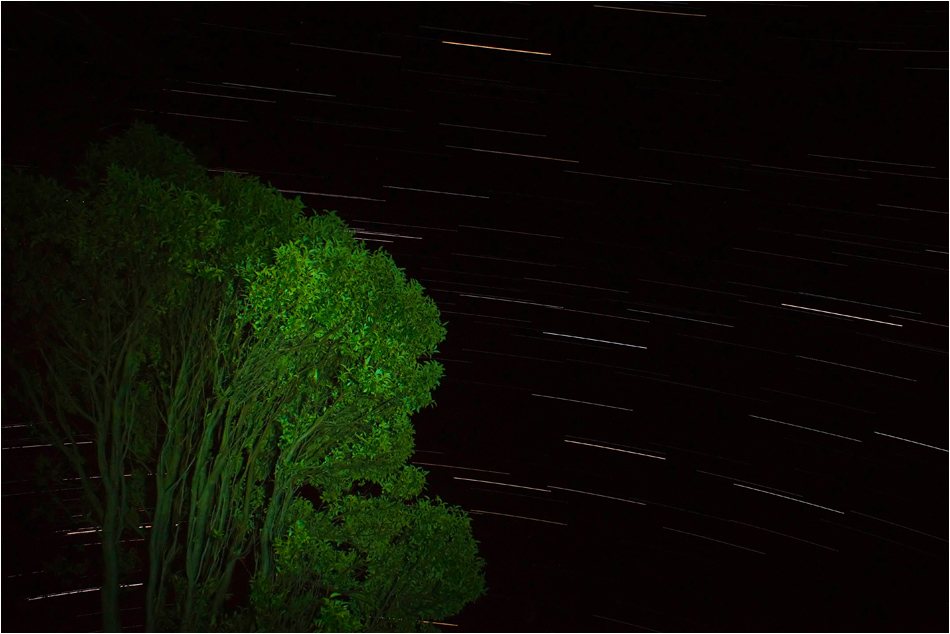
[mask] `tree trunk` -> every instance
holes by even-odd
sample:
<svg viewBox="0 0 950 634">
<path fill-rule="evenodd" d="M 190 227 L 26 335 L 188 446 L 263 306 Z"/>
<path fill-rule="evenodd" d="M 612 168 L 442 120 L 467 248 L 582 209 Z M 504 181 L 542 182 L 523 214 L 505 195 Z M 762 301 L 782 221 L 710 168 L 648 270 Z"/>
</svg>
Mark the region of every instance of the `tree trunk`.
<svg viewBox="0 0 950 634">
<path fill-rule="evenodd" d="M 121 632 L 121 626 L 119 608 L 119 540 L 120 534 L 118 512 L 113 492 L 106 490 L 106 506 L 101 534 L 104 566 L 104 578 L 101 593 L 103 628 L 105 632 Z"/>
<path fill-rule="evenodd" d="M 224 604 L 228 597 L 227 592 L 230 588 L 235 566 L 238 560 L 232 557 L 229 561 L 223 574 L 215 593 L 210 612 L 215 617 L 220 618 L 226 616 L 222 614 Z"/>
<path fill-rule="evenodd" d="M 158 612 L 163 606 L 165 575 L 163 574 L 166 560 L 167 536 L 169 529 L 171 506 L 170 495 L 165 490 L 165 483 L 164 478 L 156 476 L 158 487 L 157 503 L 150 535 L 149 554 L 149 575 L 146 590 L 146 631 L 152 632 L 156 631 Z"/>
</svg>

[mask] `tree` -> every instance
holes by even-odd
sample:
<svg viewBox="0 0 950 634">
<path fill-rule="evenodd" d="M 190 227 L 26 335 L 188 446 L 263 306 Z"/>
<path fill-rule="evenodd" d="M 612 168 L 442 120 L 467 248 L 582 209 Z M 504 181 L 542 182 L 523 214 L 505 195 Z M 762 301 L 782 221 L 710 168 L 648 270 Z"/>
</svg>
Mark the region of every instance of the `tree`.
<svg viewBox="0 0 950 634">
<path fill-rule="evenodd" d="M 354 590 L 360 606 L 357 618 L 363 626 L 379 627 L 383 614 L 409 612 L 404 601 L 420 601 L 408 588 L 418 586 L 433 591 L 430 609 L 451 615 L 452 591 L 461 592 L 462 606 L 483 591 L 468 525 L 448 522 L 445 509 L 414 499 L 421 490 L 425 473 L 404 465 L 412 452 L 411 414 L 432 403 L 430 392 L 438 383 L 442 367 L 434 362 L 419 363 L 418 358 L 431 356 L 444 334 L 436 308 L 418 283 L 407 284 L 404 275 L 382 250 L 372 255 L 354 241 L 335 215 L 321 217 L 310 235 L 276 250 L 274 266 L 245 265 L 240 272 L 248 287 L 235 319 L 221 318 L 216 324 L 234 324 L 230 330 L 216 329 L 213 339 L 219 366 L 214 370 L 216 390 L 205 415 L 201 439 L 173 443 L 175 447 L 211 447 L 218 432 L 222 449 L 211 462 L 198 450 L 191 494 L 191 521 L 186 542 L 187 586 L 195 591 L 178 603 L 186 629 L 201 629 L 200 615 L 218 615 L 235 565 L 251 550 L 255 551 L 256 581 L 267 597 L 288 578 L 279 564 L 280 556 L 293 557 L 296 541 L 284 541 L 291 530 L 322 542 L 345 550 L 353 564 L 350 575 L 362 575 L 361 590 L 314 580 L 306 597 L 325 597 L 334 591 Z M 405 529 L 404 539 L 428 532 L 447 542 L 467 538 L 471 550 L 459 550 L 425 566 L 380 568 L 384 550 L 406 551 L 397 541 L 398 531 Z M 298 492 L 305 486 L 320 494 L 322 515 L 351 526 L 364 514 L 391 531 L 345 545 L 336 535 L 313 529 Z M 401 594 L 390 588 L 388 602 L 369 612 L 380 579 L 402 573 Z M 221 559 L 213 561 L 201 554 L 212 539 L 227 544 Z M 443 571 L 452 579 L 441 593 L 424 578 Z M 353 490 L 378 485 L 379 496 L 354 496 Z M 305 617 L 295 628 L 312 626 Z"/>
<path fill-rule="evenodd" d="M 250 618 L 260 627 L 283 622 L 264 598 L 268 587 L 311 606 L 290 618 L 295 629 L 322 627 L 382 628 L 385 619 L 444 618 L 485 591 L 468 520 L 460 511 L 419 498 L 425 473 L 404 464 L 412 452 L 411 414 L 428 405 L 443 369 L 430 359 L 445 334 L 436 307 L 417 282 L 409 282 L 385 252 L 368 253 L 334 214 L 304 218 L 303 205 L 255 182 L 228 174 L 209 181 L 186 150 L 148 126 L 136 125 L 122 138 L 92 149 L 80 173 L 88 188 L 73 194 L 46 180 L 4 174 L 3 209 L 21 212 L 13 225 L 4 218 L 5 273 L 13 268 L 18 284 L 15 304 L 39 358 L 5 353 L 4 363 L 15 367 L 41 427 L 80 476 L 90 519 L 101 528 L 104 560 L 103 611 L 106 630 L 118 629 L 118 562 L 123 531 L 143 529 L 135 509 L 144 508 L 150 526 L 147 601 L 147 628 L 202 629 Z M 424 552 L 420 535 L 434 535 L 459 547 L 440 562 L 399 569 L 383 552 Z M 253 567 L 255 604 L 251 612 L 227 615 L 226 604 L 237 564 Z M 350 528 L 360 515 L 390 527 L 369 542 L 323 530 L 323 522 Z M 100 482 L 94 482 L 74 439 L 85 429 L 93 436 Z M 317 572 L 338 555 L 352 558 L 351 577 L 331 578 Z M 300 491 L 318 491 L 320 508 L 308 510 Z M 288 562 L 311 561 L 314 575 Z M 356 495 L 371 482 L 379 491 Z M 164 609 L 171 591 L 176 609 Z"/>
<path fill-rule="evenodd" d="M 112 258 L 91 261 L 85 248 L 97 230 L 108 231 L 107 225 L 86 227 L 88 214 L 79 196 L 62 189 L 54 182 L 42 179 L 18 178 L 5 174 L 3 190 L 5 275 L 14 274 L 15 287 L 5 289 L 5 306 L 14 306 L 29 349 L 5 350 L 5 364 L 20 375 L 17 384 L 6 384 L 6 403 L 22 393 L 34 408 L 35 425 L 63 453 L 80 480 L 88 520 L 99 528 L 102 546 L 104 579 L 101 595 L 104 625 L 108 630 L 118 629 L 119 562 L 122 558 L 120 543 L 123 530 L 140 526 L 135 510 L 143 500 L 144 473 L 137 471 L 130 480 L 125 477 L 137 411 L 146 396 L 134 379 L 141 362 L 140 344 L 146 328 L 150 288 L 140 283 L 143 276 L 128 275 L 130 271 L 146 272 L 147 263 L 140 257 L 129 257 L 122 244 L 116 244 Z M 83 436 L 94 440 L 96 472 L 91 473 L 78 443 Z M 123 277 L 131 281 L 128 289 L 122 288 Z"/>
<path fill-rule="evenodd" d="M 121 537 L 126 529 L 142 530 L 136 510 L 142 507 L 157 436 L 143 424 L 154 387 L 138 379 L 147 365 L 161 362 L 149 354 L 157 345 L 155 330 L 159 317 L 190 304 L 186 299 L 193 282 L 221 278 L 222 270 L 200 256 L 222 224 L 223 207 L 212 198 L 218 188 L 234 194 L 234 179 L 223 179 L 212 187 L 188 151 L 148 126 L 134 125 L 124 137 L 92 148 L 78 173 L 88 187 L 72 193 L 51 180 L 5 173 L 3 190 L 5 274 L 7 306 L 18 306 L 19 330 L 28 333 L 15 361 L 5 349 L 5 361 L 20 374 L 20 389 L 11 391 L 8 401 L 21 391 L 32 404 L 40 430 L 64 453 L 79 476 L 90 521 L 101 530 L 104 577 L 102 595 L 104 626 L 110 631 L 118 628 L 119 562 L 122 558 Z M 258 250 L 281 229 L 289 236 L 300 203 L 272 198 L 267 219 L 258 208 L 250 212 L 271 225 L 246 244 L 231 247 Z M 77 441 L 86 435 L 94 440 L 96 474 L 91 474 Z M 231 250 L 214 255 L 216 261 L 238 256 Z M 264 189 L 249 181 L 246 189 Z"/>
</svg>

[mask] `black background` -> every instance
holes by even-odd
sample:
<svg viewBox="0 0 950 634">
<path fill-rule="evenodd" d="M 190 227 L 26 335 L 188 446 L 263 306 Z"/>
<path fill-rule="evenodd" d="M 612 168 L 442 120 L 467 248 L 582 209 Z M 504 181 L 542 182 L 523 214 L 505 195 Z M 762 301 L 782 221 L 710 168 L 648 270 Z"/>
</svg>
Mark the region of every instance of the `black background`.
<svg viewBox="0 0 950 634">
<path fill-rule="evenodd" d="M 613 4 L 169 3 L 155 4 L 7 3 L 3 12 L 3 164 L 24 166 L 68 182 L 89 141 L 105 139 L 138 118 L 185 142 L 211 170 L 248 172 L 318 210 L 335 209 L 372 249 L 382 245 L 439 304 L 449 334 L 439 350 L 446 374 L 432 407 L 416 415 L 416 462 L 430 471 L 428 493 L 468 509 L 486 566 L 489 594 L 450 619 L 446 631 L 930 631 L 947 629 L 947 95 L 947 12 L 945 3 L 641 3 Z M 72 588 L 36 568 L 37 550 L 96 553 L 94 537 L 47 534 L 29 519 L 38 499 L 21 481 L 43 448 L 16 449 L 30 441 L 4 417 L 3 629 L 96 630 L 98 592 L 29 600 L 41 595 L 96 586 L 96 573 Z M 132 587 L 123 615 L 129 629 L 141 628 L 140 587 Z"/>
</svg>

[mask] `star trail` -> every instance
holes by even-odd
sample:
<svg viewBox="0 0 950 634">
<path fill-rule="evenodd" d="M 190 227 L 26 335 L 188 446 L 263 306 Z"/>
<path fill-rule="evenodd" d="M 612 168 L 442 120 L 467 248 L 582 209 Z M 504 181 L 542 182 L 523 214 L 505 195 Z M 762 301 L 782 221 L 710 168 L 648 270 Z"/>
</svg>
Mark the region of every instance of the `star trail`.
<svg viewBox="0 0 950 634">
<path fill-rule="evenodd" d="M 134 4 L 8 3 L 3 13 L 3 164 L 47 174 L 69 185 L 89 141 L 107 139 L 138 119 L 187 144 L 212 177 L 227 172 L 254 176 L 318 212 L 334 209 L 370 249 L 383 248 L 437 302 L 448 332 L 436 358 L 446 369 L 433 406 L 415 415 L 415 464 L 429 471 L 427 492 L 470 512 L 490 592 L 441 627 L 453 631 L 946 631 L 948 531 L 948 17 L 945 3 L 496 3 L 138 3 Z M 93 631 L 100 627 L 95 572 L 77 587 L 66 587 L 27 555 L 39 548 L 96 557 L 95 531 L 39 532 L 30 527 L 38 498 L 25 476 L 44 448 L 29 440 L 21 420 L 3 417 L 3 630 Z M 145 577 L 128 577 L 127 630 L 143 629 L 144 611 L 134 603 Z"/>
</svg>

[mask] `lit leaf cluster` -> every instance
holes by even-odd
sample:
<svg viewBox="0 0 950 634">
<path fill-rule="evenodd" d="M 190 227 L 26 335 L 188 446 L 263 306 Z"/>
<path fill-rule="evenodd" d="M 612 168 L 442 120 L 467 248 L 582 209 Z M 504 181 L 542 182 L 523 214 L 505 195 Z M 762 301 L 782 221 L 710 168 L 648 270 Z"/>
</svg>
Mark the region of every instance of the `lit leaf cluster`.
<svg viewBox="0 0 950 634">
<path fill-rule="evenodd" d="M 312 626 L 308 627 L 310 612 L 296 610 L 278 623 L 267 624 L 288 631 L 304 631 L 314 627 L 318 631 L 428 631 L 424 621 L 446 619 L 486 592 L 482 571 L 484 563 L 477 555 L 477 542 L 471 538 L 470 519 L 458 508 L 445 505 L 439 500 L 415 499 L 425 473 L 408 466 L 402 473 L 414 484 L 402 490 L 408 498 L 348 494 L 317 510 L 305 499 L 295 502 L 286 536 L 276 543 L 276 556 L 280 573 L 273 581 L 255 578 L 252 602 L 260 613 L 274 615 L 274 605 L 294 605 L 304 596 L 322 596 L 326 607 L 316 615 Z M 339 629 L 339 611 L 345 610 L 347 629 Z"/>
<path fill-rule="evenodd" d="M 412 453 L 412 428 L 408 416 L 431 403 L 431 391 L 438 385 L 443 369 L 436 361 L 419 361 L 432 355 L 445 334 L 437 308 L 418 283 L 409 283 L 385 252 L 370 253 L 357 243 L 335 214 L 315 218 L 306 237 L 275 249 L 275 262 L 269 267 L 253 261 L 238 268 L 246 286 L 245 301 L 235 323 L 235 330 L 251 327 L 258 337 L 298 341 L 302 336 L 319 343 L 309 354 L 289 353 L 280 360 L 274 391 L 283 391 L 290 382 L 307 377 L 307 392 L 280 415 L 282 457 L 280 469 L 290 469 L 295 462 L 304 468 L 310 484 L 332 495 L 340 477 L 354 480 L 360 475 L 379 482 L 396 465 L 404 463 Z M 320 425 L 319 435 L 314 438 L 314 425 Z"/>
</svg>

